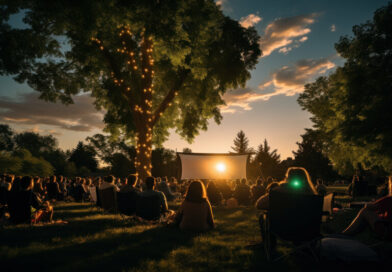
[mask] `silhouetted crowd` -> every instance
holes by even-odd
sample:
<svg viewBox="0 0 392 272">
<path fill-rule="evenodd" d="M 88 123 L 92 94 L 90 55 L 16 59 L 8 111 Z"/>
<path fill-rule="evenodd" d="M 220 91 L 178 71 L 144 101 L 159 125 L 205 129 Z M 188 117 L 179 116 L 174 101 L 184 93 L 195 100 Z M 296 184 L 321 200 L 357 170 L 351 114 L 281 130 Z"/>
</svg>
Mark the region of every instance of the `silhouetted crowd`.
<svg viewBox="0 0 392 272">
<path fill-rule="evenodd" d="M 289 193 L 296 193 L 319 195 L 324 196 L 328 190 L 321 180 L 317 180 L 315 186 L 311 181 L 306 169 L 296 167 L 288 169 L 284 180 L 279 182 L 270 177 L 263 179 L 259 178 L 254 182 L 245 179 L 229 181 L 225 180 L 177 180 L 173 177 L 169 179 L 165 177 L 160 178 L 148 177 L 143 181 L 133 174 L 125 178 L 117 178 L 111 175 L 103 177 L 83 177 L 68 178 L 61 176 L 53 176 L 45 178 L 28 176 L 18 177 L 9 174 L 0 176 L 0 213 L 1 223 L 22 224 L 53 222 L 53 202 L 61 201 L 92 202 L 104 210 L 136 217 L 142 220 L 160 222 L 171 222 L 184 230 L 205 231 L 214 227 L 214 218 L 211 205 L 231 208 L 254 205 L 259 210 L 269 211 L 269 196 L 272 189 Z M 373 209 L 367 208 L 361 211 L 357 219 L 347 228 L 346 233 L 354 233 L 362 225 L 367 222 L 374 228 L 375 217 L 391 220 L 392 199 L 390 195 L 372 205 Z M 177 201 L 181 203 L 177 211 L 170 210 L 167 201 Z M 262 230 L 263 222 L 259 222 Z M 355 177 L 353 183 L 358 181 Z M 379 211 L 374 207 L 380 207 Z"/>
</svg>

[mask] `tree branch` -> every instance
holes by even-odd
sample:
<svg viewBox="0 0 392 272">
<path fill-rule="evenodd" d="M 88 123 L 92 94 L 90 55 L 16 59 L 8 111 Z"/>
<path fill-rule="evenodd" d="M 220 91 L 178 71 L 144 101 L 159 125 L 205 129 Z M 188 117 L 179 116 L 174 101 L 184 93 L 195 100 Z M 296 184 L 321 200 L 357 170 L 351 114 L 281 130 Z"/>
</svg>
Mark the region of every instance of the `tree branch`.
<svg viewBox="0 0 392 272">
<path fill-rule="evenodd" d="M 167 94 L 163 100 L 155 111 L 153 115 L 152 125 L 156 125 L 155 124 L 159 119 L 163 113 L 167 108 L 176 95 L 176 94 L 184 82 L 189 72 L 189 70 L 183 70 L 182 72 L 181 70 L 178 80 L 175 85 Z"/>
</svg>

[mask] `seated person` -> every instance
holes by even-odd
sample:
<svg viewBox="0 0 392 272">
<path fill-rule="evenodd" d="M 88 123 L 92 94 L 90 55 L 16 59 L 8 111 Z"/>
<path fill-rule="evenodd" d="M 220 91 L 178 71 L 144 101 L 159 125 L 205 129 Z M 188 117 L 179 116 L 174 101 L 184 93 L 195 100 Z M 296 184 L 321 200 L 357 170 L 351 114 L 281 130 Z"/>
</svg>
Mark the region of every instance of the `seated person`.
<svg viewBox="0 0 392 272">
<path fill-rule="evenodd" d="M 161 192 L 155 190 L 155 184 L 156 186 L 155 178 L 150 176 L 145 179 L 146 190 L 140 193 L 139 196 L 137 208 L 136 212 L 137 216 L 147 220 L 158 220 L 165 216 L 174 214 L 174 212 L 168 209 L 168 207 L 165 195 Z"/>
<path fill-rule="evenodd" d="M 136 174 L 130 174 L 126 179 L 126 181 L 122 186 L 120 190 L 120 192 L 140 192 L 139 188 L 136 187 L 136 186 L 138 179 L 138 178 Z"/>
<path fill-rule="evenodd" d="M 126 179 L 127 181 L 122 187 L 117 195 L 118 206 L 121 213 L 128 215 L 131 215 L 136 213 L 136 209 L 137 207 L 140 190 L 136 188 L 137 179 L 137 175 L 133 174 L 130 174 Z M 121 196 L 124 195 L 123 197 Z"/>
<path fill-rule="evenodd" d="M 217 185 L 218 190 L 222 193 L 222 197 L 226 200 L 227 200 L 232 197 L 233 192 L 232 191 L 226 180 L 218 180 Z"/>
<path fill-rule="evenodd" d="M 34 185 L 33 192 L 37 194 L 38 197 L 43 198 L 44 198 L 47 193 L 43 187 L 41 178 L 39 177 L 35 177 L 34 180 Z"/>
<path fill-rule="evenodd" d="M 257 201 L 261 196 L 265 194 L 266 191 L 264 186 L 262 184 L 262 179 L 260 178 L 258 178 L 256 182 L 256 185 L 254 185 L 251 187 L 252 201 L 253 203 Z"/>
<path fill-rule="evenodd" d="M 104 179 L 99 189 L 102 190 L 109 188 L 114 188 L 116 192 L 120 191 L 120 190 L 115 183 L 116 179 L 113 175 L 109 175 L 109 176 L 104 177 Z"/>
<path fill-rule="evenodd" d="M 247 181 L 244 177 L 241 181 L 241 183 L 237 185 L 234 192 L 234 196 L 237 200 L 239 205 L 248 205 L 250 204 L 251 196 L 250 188 L 247 184 L 246 185 Z"/>
<path fill-rule="evenodd" d="M 266 189 L 266 194 L 263 195 L 258 198 L 255 204 L 255 207 L 260 210 L 268 210 L 269 206 L 269 194 L 272 189 L 279 187 L 279 183 L 277 182 L 273 182 L 269 184 L 268 185 Z"/>
<path fill-rule="evenodd" d="M 61 192 L 59 186 L 59 185 L 57 182 L 56 176 L 51 176 L 49 181 L 46 185 L 47 197 L 48 200 L 60 200 Z"/>
<path fill-rule="evenodd" d="M 223 198 L 221 193 L 218 189 L 215 183 L 216 182 L 210 181 L 208 184 L 207 189 L 207 193 L 208 199 L 212 205 L 220 205 L 222 202 L 222 198 Z"/>
<path fill-rule="evenodd" d="M 358 233 L 362 230 L 364 226 L 369 225 L 372 230 L 377 234 L 383 237 L 386 233 L 385 224 L 383 224 L 383 221 L 387 221 L 392 222 L 392 195 L 387 195 L 373 202 L 368 204 L 363 208 L 359 212 L 355 218 L 350 224 L 342 233 L 348 235 L 353 235 Z M 388 239 L 392 239 L 392 234 L 388 232 L 389 236 Z"/>
<path fill-rule="evenodd" d="M 165 196 L 168 201 L 171 201 L 175 199 L 175 195 L 172 192 L 168 184 L 167 178 L 165 177 L 163 177 L 157 185 L 159 191 L 163 192 Z"/>
<path fill-rule="evenodd" d="M 48 222 L 52 221 L 53 209 L 48 202 L 42 203 L 41 201 L 32 190 L 34 185 L 32 177 L 28 176 L 24 176 L 19 183 L 19 190 L 9 192 L 8 200 L 7 201 L 9 209 L 10 215 L 10 219 L 12 223 L 17 224 L 25 223 L 30 224 L 32 221 L 32 216 L 31 207 L 35 208 L 36 210 L 35 218 L 34 222 Z"/>
<path fill-rule="evenodd" d="M 272 190 L 279 190 L 280 192 L 284 192 L 296 194 L 296 193 L 303 194 L 312 194 L 316 195 L 317 192 L 314 186 L 306 169 L 299 167 L 289 167 L 286 173 L 285 178 L 282 182 L 278 183 L 272 182 L 267 189 L 267 193 L 261 197 L 256 201 L 256 208 L 262 210 L 269 210 L 269 192 Z M 265 231 L 264 228 L 264 218 L 262 214 L 259 218 L 259 222 L 261 233 L 262 239 Z M 272 249 L 276 244 L 276 238 L 271 235 L 271 239 Z"/>
<path fill-rule="evenodd" d="M 211 206 L 207 198 L 206 191 L 203 183 L 199 181 L 194 181 L 190 183 L 186 196 L 175 216 L 175 221 L 179 226 L 181 230 L 202 231 L 206 231 L 210 229 L 214 228 L 214 221 Z"/>
<path fill-rule="evenodd" d="M 316 182 L 316 190 L 319 195 L 324 196 L 327 194 L 327 188 L 324 184 L 322 179 L 317 179 Z"/>
</svg>

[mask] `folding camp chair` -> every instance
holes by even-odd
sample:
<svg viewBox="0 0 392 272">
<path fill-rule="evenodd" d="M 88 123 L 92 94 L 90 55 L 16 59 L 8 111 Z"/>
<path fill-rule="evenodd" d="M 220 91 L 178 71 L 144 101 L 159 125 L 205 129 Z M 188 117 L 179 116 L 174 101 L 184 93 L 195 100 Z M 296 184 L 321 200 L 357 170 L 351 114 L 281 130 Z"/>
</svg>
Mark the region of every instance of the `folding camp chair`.
<svg viewBox="0 0 392 272">
<path fill-rule="evenodd" d="M 110 188 L 103 189 L 99 189 L 98 192 L 100 202 L 101 206 L 102 209 L 108 212 L 114 213 L 118 213 L 117 198 L 117 193 L 114 188 L 110 187 Z"/>
<path fill-rule="evenodd" d="M 308 248 L 317 261 L 318 257 L 315 251 L 315 244 L 321 238 L 320 230 L 323 201 L 323 197 L 316 195 L 309 195 L 294 193 L 280 192 L 276 190 L 271 190 L 269 197 L 269 211 L 265 214 L 264 225 L 265 232 L 263 237 L 263 241 L 267 260 L 271 262 L 272 248 L 272 236 L 292 242 L 297 246 L 293 252 Z M 291 254 L 292 252 L 275 259 L 274 261 L 285 257 Z"/>
</svg>

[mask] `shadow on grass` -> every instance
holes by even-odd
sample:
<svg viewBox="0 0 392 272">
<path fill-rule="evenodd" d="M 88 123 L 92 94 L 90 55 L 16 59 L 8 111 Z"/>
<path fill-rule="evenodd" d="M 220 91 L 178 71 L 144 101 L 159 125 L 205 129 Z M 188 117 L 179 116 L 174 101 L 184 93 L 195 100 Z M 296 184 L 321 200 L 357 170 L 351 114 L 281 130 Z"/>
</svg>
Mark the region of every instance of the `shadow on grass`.
<svg viewBox="0 0 392 272">
<path fill-rule="evenodd" d="M 150 260 L 159 260 L 163 258 L 172 250 L 181 246 L 190 246 L 194 234 L 181 233 L 176 229 L 166 227 L 158 226 L 139 233 L 126 232 L 114 233 L 106 237 L 84 242 L 59 247 L 43 252 L 42 251 L 34 252 L 30 254 L 23 255 L 23 263 L 16 258 L 10 258 L 3 262 L 2 266 L 6 271 L 11 268 L 17 271 L 32 267 L 36 270 L 47 270 L 68 271 L 72 269 L 79 271 L 99 271 L 103 270 L 112 271 L 117 271 L 131 268 Z"/>
</svg>

